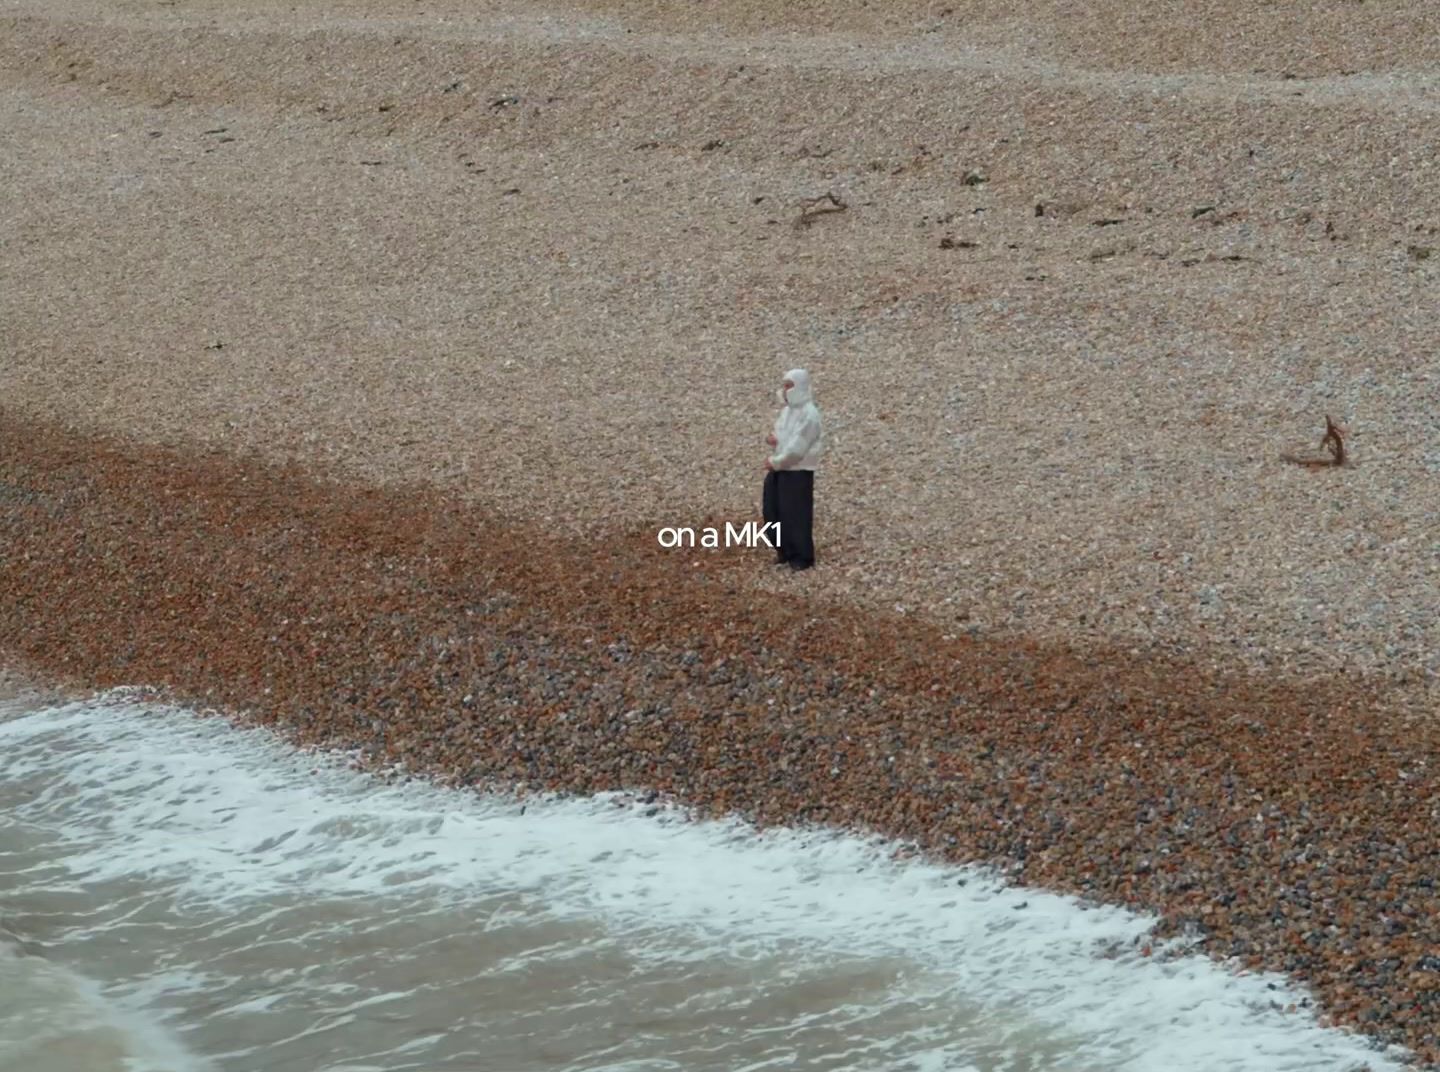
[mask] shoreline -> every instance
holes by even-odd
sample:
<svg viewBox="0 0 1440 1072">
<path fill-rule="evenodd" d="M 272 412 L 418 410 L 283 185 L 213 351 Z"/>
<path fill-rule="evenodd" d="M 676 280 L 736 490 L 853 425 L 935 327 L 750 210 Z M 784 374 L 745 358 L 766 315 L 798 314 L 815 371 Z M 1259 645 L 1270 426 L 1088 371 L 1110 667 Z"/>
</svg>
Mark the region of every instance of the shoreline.
<svg viewBox="0 0 1440 1072">
<path fill-rule="evenodd" d="M 125 685 L 453 783 L 575 792 L 633 788 L 766 824 L 818 823 L 888 835 L 954 862 L 986 861 L 1021 882 L 1162 914 L 1164 933 L 1202 938 L 1211 955 L 1308 981 L 1336 1019 L 1440 1061 L 1440 542 L 1440 437 L 1431 354 L 1440 353 L 1440 168 L 1431 166 L 1440 68 L 1440 5 L 1401 0 L 1382 11 L 1208 0 L 1175 13 L 1118 0 L 1032 4 L 733 0 L 681 7 L 652 0 L 432 0 L 423 13 L 393 0 L 203 0 L 123 8 L 100 0 L 0 0 L 0 101 L 13 151 L 0 154 L 1 249 L 0 556 L 0 649 L 56 693 Z M 796 578 L 739 549 L 662 552 L 658 528 L 739 523 L 758 513 L 761 447 L 780 373 L 802 365 L 814 375 L 830 441 L 817 503 L 818 568 Z M 1345 467 L 1299 467 L 1331 418 L 1348 428 Z M 803 223 L 801 207 L 828 192 L 843 209 Z"/>
<path fill-rule="evenodd" d="M 1160 935 L 1200 937 L 1211 956 L 1286 974 L 1313 988 L 1328 1017 L 1436 1060 L 1440 1003 L 1425 956 L 1440 940 L 1434 828 L 1412 803 L 1436 793 L 1440 731 L 1346 682 L 1289 682 L 1094 649 L 1062 651 L 1038 642 L 946 638 L 926 623 L 802 598 L 777 606 L 739 582 L 762 555 L 661 556 L 636 534 L 577 549 L 423 489 L 385 490 L 313 479 L 302 470 L 88 439 L 30 423 L 0 420 L 0 479 L 27 494 L 0 517 L 0 535 L 25 565 L 0 574 L 9 602 L 0 616 L 0 645 L 48 675 L 84 671 L 95 688 L 141 683 L 181 703 L 279 729 L 297 744 L 364 750 L 375 767 L 397 764 L 447 785 L 512 784 L 522 791 L 648 790 L 710 815 L 736 813 L 762 826 L 817 823 L 890 836 L 946 861 L 991 864 L 1013 881 L 1160 914 Z"/>
<path fill-rule="evenodd" d="M 50 780 L 96 788 L 78 798 L 49 791 L 7 802 L 41 827 L 54 816 L 101 839 L 108 881 L 128 877 L 117 902 L 91 889 L 95 930 L 115 921 L 140 971 L 156 956 L 178 969 L 190 962 L 171 927 L 130 925 L 132 899 L 164 912 L 266 915 L 274 894 L 314 906 L 342 897 L 352 916 L 375 898 L 400 913 L 364 913 L 368 936 L 396 935 L 396 947 L 375 940 L 349 958 L 343 932 L 327 943 L 304 927 L 282 927 L 272 946 L 293 935 L 302 956 L 340 984 L 368 963 L 406 979 L 446 977 L 480 989 L 475 1002 L 460 1000 L 447 1037 L 487 1040 L 512 1019 L 507 1005 L 492 1019 L 489 976 L 467 970 L 493 947 L 496 919 L 484 909 L 517 885 L 538 899 L 542 926 L 557 915 L 603 928 L 602 956 L 636 954 L 673 979 L 677 999 L 646 1006 L 656 975 L 647 969 L 633 994 L 658 1032 L 644 1051 L 694 1069 L 776 1061 L 773 1036 L 818 1064 L 1012 1066 L 1029 1054 L 1043 1067 L 1066 1055 L 1086 1067 L 1246 1072 L 1404 1072 L 1403 1061 L 1364 1036 L 1318 1026 L 1311 996 L 1279 975 L 1237 973 L 1149 937 L 1154 919 L 1002 880 L 985 868 L 953 866 L 853 832 L 812 827 L 757 830 L 737 818 L 708 822 L 639 798 L 528 796 L 437 789 L 421 779 L 366 777 L 344 756 L 296 750 L 277 735 L 119 696 L 64 716 L 8 727 L 6 737 L 34 790 Z M 403 884 L 411 907 L 442 891 L 445 907 L 425 916 L 459 954 L 444 963 L 414 946 L 411 913 L 395 903 L 393 875 L 415 863 L 417 828 L 424 831 L 426 868 Z M 199 1022 L 215 998 L 208 986 L 164 1010 L 195 1053 L 212 1054 L 227 1042 Z M 204 964 L 214 969 L 238 957 L 247 996 L 274 996 L 243 930 L 230 929 L 231 941 L 203 948 Z M 733 968 L 739 970 L 732 1017 L 700 1024 L 683 1012 Z M 607 1045 L 615 1002 L 592 1005 L 593 1045 L 571 1036 L 566 1055 L 576 1062 Z M 365 1045 L 343 1029 L 331 1041 L 337 1053 L 365 1049 L 375 1061 L 398 1040 L 381 1023 Z M 826 1029 L 859 1001 L 870 1030 L 838 1036 Z M 96 963 L 81 949 L 74 964 L 111 986 L 133 973 Z M 577 978 L 586 978 L 587 949 L 546 942 Z M 517 1038 L 492 1065 L 515 1067 L 533 1047 Z M 267 1038 L 268 1007 L 246 1034 Z M 819 995 L 796 983 L 797 970 L 824 989 Z M 534 994 L 543 1011 L 555 989 L 548 985 Z M 411 1007 L 422 1017 L 431 1003 L 423 991 Z M 245 896 L 235 903 L 236 876 L 248 876 Z M 752 1036 L 757 1012 L 775 1026 Z M 277 854 L 269 837 L 292 831 Z M 606 990 L 628 989 L 606 971 Z M 733 1048 L 737 1033 L 759 1045 Z M 731 1059 L 713 1058 L 712 1038 Z"/>
</svg>

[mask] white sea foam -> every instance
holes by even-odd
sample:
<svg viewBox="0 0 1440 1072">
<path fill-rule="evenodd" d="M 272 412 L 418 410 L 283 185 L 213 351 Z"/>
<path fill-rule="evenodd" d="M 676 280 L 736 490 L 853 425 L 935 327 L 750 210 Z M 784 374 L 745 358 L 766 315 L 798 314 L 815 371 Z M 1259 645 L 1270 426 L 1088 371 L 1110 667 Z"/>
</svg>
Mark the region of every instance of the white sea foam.
<svg viewBox="0 0 1440 1072">
<path fill-rule="evenodd" d="M 71 844 L 51 882 L 85 884 L 165 880 L 181 903 L 246 919 L 260 936 L 278 925 L 255 926 L 256 912 L 286 913 L 287 898 L 407 899 L 416 905 L 418 942 L 446 942 L 444 933 L 424 934 L 424 912 L 474 902 L 473 928 L 502 930 L 537 913 L 580 928 L 599 925 L 633 957 L 697 962 L 718 955 L 782 972 L 792 963 L 807 986 L 824 986 L 803 967 L 823 955 L 852 995 L 828 1014 L 860 1036 L 873 1013 L 855 994 L 908 992 L 927 1009 L 948 1000 L 972 1010 L 998 1032 L 1015 1031 L 1017 1052 L 1041 1033 L 1052 1055 L 1033 1067 L 1171 1072 L 1398 1069 L 1400 1064 L 1352 1035 L 1320 1028 L 1307 1011 L 1282 1011 L 1305 997 L 1280 977 L 1230 973 L 1204 956 L 1144 957 L 1138 949 L 1155 921 L 1115 908 L 1089 908 L 1045 891 L 1009 887 L 980 869 L 895 861 L 884 843 L 819 830 L 758 832 L 742 822 L 700 822 L 612 798 L 517 802 L 416 784 L 388 784 L 346 769 L 341 760 L 297 753 L 265 733 L 119 700 L 67 705 L 0 722 L 0 769 L 37 788 L 19 812 Z M 419 976 L 411 986 L 340 1002 L 304 1033 L 328 1031 L 427 985 Z M 935 1035 L 903 1068 L 971 1068 L 938 1026 L 916 1014 L 914 1031 Z M 580 949 L 519 947 L 490 968 L 498 977 Z M 696 993 L 686 1015 L 727 998 L 717 989 Z M 617 1059 L 610 1070 L 669 1067 L 664 1062 Z M 264 1013 L 263 995 L 229 1015 Z M 755 1068 L 785 1067 L 782 1047 Z M 904 1001 L 891 1000 L 890 1017 L 903 1014 Z"/>
</svg>

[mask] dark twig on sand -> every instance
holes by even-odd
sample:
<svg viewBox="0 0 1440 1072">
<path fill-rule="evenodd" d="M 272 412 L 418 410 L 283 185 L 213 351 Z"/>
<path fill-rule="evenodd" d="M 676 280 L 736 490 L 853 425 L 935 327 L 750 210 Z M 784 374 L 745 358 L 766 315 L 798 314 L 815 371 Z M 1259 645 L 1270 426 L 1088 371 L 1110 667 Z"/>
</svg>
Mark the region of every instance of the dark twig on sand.
<svg viewBox="0 0 1440 1072">
<path fill-rule="evenodd" d="M 1326 414 L 1326 430 L 1321 442 L 1321 449 L 1328 450 L 1331 456 L 1327 458 L 1317 457 L 1307 457 L 1289 453 L 1282 455 L 1284 461 L 1310 468 L 1335 467 L 1345 466 L 1346 454 L 1344 438 L 1347 432 L 1343 426 L 1336 424 L 1330 416 Z"/>
<path fill-rule="evenodd" d="M 823 214 L 838 212 L 846 210 L 848 206 L 836 195 L 832 191 L 818 197 L 809 199 L 802 202 L 802 211 L 795 223 L 795 229 L 802 229 L 807 227 Z"/>
</svg>

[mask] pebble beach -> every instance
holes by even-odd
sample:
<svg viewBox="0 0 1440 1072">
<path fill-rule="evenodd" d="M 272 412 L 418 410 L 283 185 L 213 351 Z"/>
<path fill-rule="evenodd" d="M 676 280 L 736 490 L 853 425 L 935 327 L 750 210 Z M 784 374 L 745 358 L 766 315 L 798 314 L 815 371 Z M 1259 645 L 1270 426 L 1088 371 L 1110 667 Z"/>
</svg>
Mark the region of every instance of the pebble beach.
<svg viewBox="0 0 1440 1072">
<path fill-rule="evenodd" d="M 817 823 L 886 834 L 938 859 L 990 862 L 1016 881 L 1160 913 L 1164 931 L 1242 970 L 1283 971 L 1311 988 L 1325 1018 L 1440 1062 L 1440 861 L 1435 778 L 1440 755 L 1440 419 L 1436 130 L 1440 20 L 1425 4 L 1251 9 L 1251 4 L 1036 6 L 1021 21 L 1000 4 L 715 4 L 681 12 L 635 0 L 570 4 L 164 3 L 0 1 L 0 101 L 12 150 L 0 156 L 0 657 L 31 680 L 75 692 L 128 684 L 449 784 L 545 793 L 626 790 L 772 826 Z M 810 368 L 830 439 L 817 487 L 817 569 L 776 572 L 763 549 L 664 550 L 656 531 L 758 520 L 761 461 L 781 372 Z M 1345 466 L 1293 464 L 1316 458 L 1328 415 L 1347 429 Z"/>
</svg>

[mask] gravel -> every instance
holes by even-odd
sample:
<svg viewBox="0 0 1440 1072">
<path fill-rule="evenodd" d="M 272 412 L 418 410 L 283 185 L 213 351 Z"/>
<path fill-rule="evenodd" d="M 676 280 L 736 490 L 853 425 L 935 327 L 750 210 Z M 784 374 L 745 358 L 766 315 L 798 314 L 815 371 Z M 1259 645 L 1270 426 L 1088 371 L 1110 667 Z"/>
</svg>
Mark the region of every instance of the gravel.
<svg viewBox="0 0 1440 1072">
<path fill-rule="evenodd" d="M 123 9 L 89 0 L 9 0 L 0 7 L 0 209 L 0 413 L 8 435 L 0 491 L 6 545 L 3 649 L 55 675 L 155 682 L 291 721 L 301 735 L 405 749 L 438 772 L 475 749 L 477 774 L 585 789 L 625 780 L 756 815 L 874 824 L 953 854 L 1007 857 L 1030 880 L 1163 906 L 1175 926 L 1204 927 L 1211 947 L 1311 978 L 1339 1018 L 1434 1049 L 1436 979 L 1410 954 L 1435 939 L 1433 816 L 1425 813 L 1440 674 L 1436 285 L 1440 279 L 1434 6 L 1187 5 L 1183 26 L 1163 6 L 1030 4 L 1023 26 L 1004 4 L 713 4 L 427 4 L 424 17 L 365 0 L 310 7 L 251 0 Z M 796 364 L 812 369 L 831 438 L 818 486 L 817 568 L 800 577 L 751 567 L 748 555 L 661 551 L 657 528 L 753 520 L 777 377 Z M 185 485 L 194 543 L 151 496 L 169 471 L 226 474 L 237 464 L 275 500 Z M 1327 413 L 1350 427 L 1345 468 L 1303 468 L 1282 455 L 1317 452 Z M 302 636 L 337 669 L 316 668 L 265 636 Z M 803 204 L 832 191 L 847 207 L 796 228 Z M 769 782 L 748 776 L 781 745 L 795 752 Z M 226 530 L 243 503 L 275 512 Z M 434 667 L 454 639 L 455 679 Z"/>
<path fill-rule="evenodd" d="M 925 8 L 802 7 L 765 31 L 770 5 L 705 5 L 706 15 L 600 5 L 572 14 L 439 5 L 422 19 L 364 2 L 290 12 L 258 0 L 142 12 L 71 0 L 9 5 L 0 57 L 10 143 L 0 169 L 12 239 L 0 252 L 6 334 L 0 398 L 32 416 L 179 445 L 202 443 L 298 460 L 373 482 L 429 480 L 490 508 L 590 540 L 756 515 L 760 457 L 778 375 L 799 363 L 813 370 L 833 447 L 819 486 L 820 565 L 806 589 L 975 631 L 1119 642 L 1152 653 L 1210 650 L 1218 660 L 1295 674 L 1357 673 L 1429 710 L 1440 690 L 1435 397 L 1437 258 L 1407 252 L 1439 245 L 1440 170 L 1432 167 L 1436 98 L 1422 85 L 1436 35 L 1401 37 L 1375 12 L 1376 41 L 1341 34 L 1302 80 L 1279 77 L 1244 33 L 1251 21 L 1290 20 L 1274 49 L 1321 38 L 1332 16 L 1220 5 L 1182 34 L 1138 15 L 1122 20 L 1136 68 L 1106 67 L 1108 33 L 1091 17 L 1041 18 L 1017 52 L 984 43 L 1014 27 L 997 7 L 969 12 L 962 27 L 924 33 Z M 1347 469 L 1307 471 L 1281 455 L 1317 449 L 1327 413 L 1351 427 Z M 849 206 L 795 229 L 802 204 L 831 190 Z M 1163 74 L 1201 41 L 1213 62 Z M 1380 67 L 1359 54 L 1379 40 L 1394 54 Z M 1435 12 L 1404 5 L 1415 30 Z"/>
</svg>

